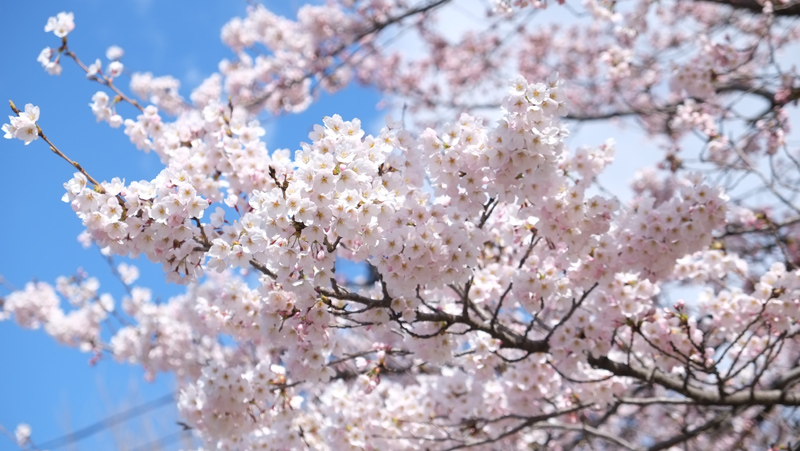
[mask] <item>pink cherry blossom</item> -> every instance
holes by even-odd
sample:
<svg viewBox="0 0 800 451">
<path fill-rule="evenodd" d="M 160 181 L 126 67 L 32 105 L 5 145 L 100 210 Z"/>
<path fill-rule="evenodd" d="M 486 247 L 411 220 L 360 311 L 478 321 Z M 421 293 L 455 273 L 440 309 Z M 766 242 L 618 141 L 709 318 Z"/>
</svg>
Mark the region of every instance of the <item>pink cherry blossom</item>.
<svg viewBox="0 0 800 451">
<path fill-rule="evenodd" d="M 122 50 L 108 48 L 109 66 L 80 64 L 91 82 L 103 85 L 88 104 L 97 120 L 120 127 L 136 149 L 157 154 L 164 166 L 153 179 L 97 181 L 47 137 L 39 125 L 39 109 L 29 104 L 2 126 L 6 138 L 31 142 L 40 136 L 78 171 L 64 185 L 63 199 L 84 227 L 81 243 L 95 243 L 106 256 L 144 257 L 136 266 L 123 262 L 111 268 L 128 293 L 117 300 L 84 271 L 49 284 L 35 281 L 3 297 L 0 319 L 43 330 L 60 343 L 143 367 L 148 380 L 163 372 L 177 375 L 179 414 L 206 449 L 777 449 L 794 445 L 793 408 L 800 404 L 797 336 L 800 329 L 800 248 L 796 141 L 791 134 L 800 88 L 797 72 L 783 57 L 799 40 L 796 5 L 785 3 L 643 1 L 609 4 L 589 0 L 579 7 L 561 2 L 503 0 L 473 12 L 481 26 L 458 33 L 441 24 L 456 7 L 445 0 L 422 2 L 341 0 L 300 7 L 295 18 L 285 18 L 258 4 L 225 25 L 220 38 L 234 52 L 184 100 L 178 78 L 134 71 L 127 89 L 120 84 Z M 267 149 L 264 116 L 305 110 L 324 91 L 340 91 L 354 81 L 374 86 L 404 108 L 402 118 L 369 135 L 368 117 L 325 116 L 294 149 Z M 620 126 L 636 127 L 647 137 L 640 150 L 657 153 L 657 165 L 632 171 L 631 196 L 611 192 L 603 184 L 612 166 L 627 157 Z M 37 59 L 49 73 L 60 73 L 67 52 L 66 36 L 74 27 L 72 14 L 61 13 L 46 25 L 62 40 L 59 48 L 43 50 Z M 161 266 L 167 281 L 186 285 L 180 295 L 164 300 L 137 279 L 144 258 Z M 581 123 L 600 121 L 605 136 L 582 146 L 574 141 Z M 392 36 L 404 30 L 416 40 L 414 54 L 391 47 Z M 538 16 L 576 12 L 571 21 L 538 22 Z M 368 276 L 355 278 L 344 269 L 347 260 L 363 267 Z M 30 443 L 30 430 L 20 426 L 15 435 L 22 447 Z"/>
</svg>

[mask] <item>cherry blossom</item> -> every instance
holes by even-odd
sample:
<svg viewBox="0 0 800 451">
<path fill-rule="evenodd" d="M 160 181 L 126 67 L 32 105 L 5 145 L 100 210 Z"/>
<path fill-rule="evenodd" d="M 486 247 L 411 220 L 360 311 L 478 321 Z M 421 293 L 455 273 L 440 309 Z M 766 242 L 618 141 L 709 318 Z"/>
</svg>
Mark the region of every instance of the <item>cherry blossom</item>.
<svg viewBox="0 0 800 451">
<path fill-rule="evenodd" d="M 205 449 L 596 449 L 733 449 L 776 449 L 793 445 L 792 408 L 797 405 L 800 258 L 797 159 L 791 124 L 800 91 L 796 70 L 773 55 L 797 43 L 796 5 L 752 2 L 636 2 L 619 6 L 588 1 L 574 24 L 528 26 L 529 18 L 574 7 L 526 0 L 487 2 L 486 27 L 452 38 L 438 25 L 449 2 L 343 1 L 301 7 L 294 19 L 281 17 L 259 4 L 225 25 L 220 36 L 234 54 L 184 100 L 177 78 L 132 71 L 128 88 L 115 85 L 123 75 L 122 49 L 108 48 L 109 65 L 83 63 L 66 44 L 73 16 L 62 12 L 46 26 L 63 40 L 60 48 L 43 50 L 38 59 L 49 73 L 61 72 L 60 57 L 72 58 L 92 82 L 102 85 L 88 104 L 97 121 L 120 127 L 135 149 L 156 153 L 164 167 L 152 180 L 96 180 L 46 136 L 30 103 L 3 127 L 6 139 L 42 140 L 77 170 L 64 184 L 63 198 L 85 229 L 80 241 L 97 246 L 104 255 L 146 259 L 161 266 L 167 280 L 186 288 L 166 301 L 138 281 L 139 268 L 124 262 L 110 268 L 127 289 L 121 300 L 101 290 L 100 282 L 82 271 L 50 282 L 32 282 L 4 297 L 0 318 L 47 333 L 60 343 L 142 367 L 149 381 L 162 372 L 176 375 L 178 412 Z M 409 116 L 368 134 L 367 119 L 326 115 L 294 149 L 267 149 L 262 113 L 284 114 L 304 110 L 322 91 L 337 91 L 354 81 L 367 83 L 408 104 Z M 661 163 L 634 173 L 631 198 L 612 194 L 600 183 L 619 150 L 613 138 L 577 147 L 571 139 L 582 121 L 624 120 L 634 116 Z M 383 39 L 404 26 L 421 41 L 416 57 L 395 52 Z M 365 267 L 370 276 L 358 282 L 341 269 L 345 259 Z M 758 111 L 740 112 L 743 97 L 764 103 Z M 744 176 L 756 181 L 758 196 L 738 185 Z M 17 430 L 17 442 L 28 443 L 31 430 Z M 100 332 L 106 323 L 116 324 L 110 336 Z"/>
<path fill-rule="evenodd" d="M 22 140 L 27 145 L 39 137 L 38 127 L 36 123 L 39 118 L 39 108 L 31 104 L 26 104 L 24 112 L 17 111 L 18 117 L 9 116 L 9 123 L 3 125 L 2 129 L 5 133 L 4 138 L 9 139 L 16 138 Z"/>
<path fill-rule="evenodd" d="M 49 18 L 44 28 L 45 33 L 52 31 L 58 38 L 64 38 L 75 28 L 74 17 L 73 13 L 60 12 L 54 17 Z"/>
</svg>

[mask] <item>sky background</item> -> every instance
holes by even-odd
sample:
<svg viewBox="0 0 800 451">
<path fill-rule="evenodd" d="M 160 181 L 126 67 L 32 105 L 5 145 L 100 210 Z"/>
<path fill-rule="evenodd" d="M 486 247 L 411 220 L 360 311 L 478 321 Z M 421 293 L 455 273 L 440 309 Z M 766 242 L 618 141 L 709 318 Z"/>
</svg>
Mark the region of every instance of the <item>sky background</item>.
<svg viewBox="0 0 800 451">
<path fill-rule="evenodd" d="M 0 16 L 0 28 L 10 40 L 0 48 L 0 99 L 7 114 L 12 114 L 5 101 L 13 100 L 20 109 L 28 102 L 41 107 L 39 124 L 46 135 L 73 160 L 80 162 L 98 181 L 119 177 L 128 181 L 153 178 L 162 168 L 157 155 L 138 152 L 121 130 L 96 122 L 88 105 L 93 94 L 104 87 L 86 80 L 83 72 L 69 60 L 63 61 L 64 71 L 59 77 L 49 76 L 35 59 L 45 46 L 59 47 L 59 38 L 42 30 L 48 18 L 62 11 L 74 11 L 76 28 L 68 37 L 70 47 L 86 65 L 103 56 L 112 43 L 126 50 L 122 60 L 127 71 L 151 72 L 156 76 L 171 75 L 182 81 L 181 93 L 186 99 L 193 88 L 216 70 L 219 60 L 234 56 L 220 43 L 219 30 L 231 17 L 244 15 L 248 4 L 245 0 L 189 1 L 120 0 L 112 2 L 97 0 L 41 0 L 34 2 L 9 2 Z M 89 365 L 91 355 L 58 345 L 42 331 L 23 330 L 12 322 L 0 322 L 0 424 L 12 433 L 17 424 L 24 422 L 32 425 L 34 442 L 43 443 L 95 423 L 111 415 L 173 393 L 175 380 L 162 374 L 152 383 L 144 382 L 142 369 L 104 359 L 94 366 Z M 60 200 L 73 168 L 50 152 L 42 139 L 25 146 L 19 140 L 0 140 L 0 206 L 0 276 L 4 277 L 0 297 L 34 279 L 53 284 L 59 275 L 72 275 L 80 267 L 101 281 L 101 292 L 109 292 L 119 301 L 124 293 L 122 285 L 111 275 L 108 263 L 95 246 L 85 251 L 75 239 L 83 228 L 69 206 Z M 381 97 L 371 89 L 352 87 L 340 93 L 317 100 L 305 113 L 273 119 L 266 123 L 268 148 L 297 148 L 323 116 L 338 113 L 346 119 L 360 117 L 368 132 L 375 133 L 387 112 L 375 109 Z M 165 450 L 191 447 L 191 442 L 179 442 L 175 404 L 169 404 L 75 444 L 57 449 L 80 450 L 117 449 L 158 449 L 154 442 L 166 436 Z M 625 190 L 634 168 L 657 161 L 658 153 L 641 151 L 648 142 L 632 130 L 618 136 L 618 161 L 604 177 L 611 190 Z M 142 274 L 137 284 L 154 288 L 155 295 L 165 299 L 181 291 L 181 287 L 166 285 L 159 266 L 144 260 L 136 262 Z M 606 125 L 587 125 L 571 141 L 571 145 L 601 143 L 610 135 Z M 445 18 L 455 27 L 465 27 L 481 15 L 469 11 L 480 1 L 467 0 Z M 303 1 L 265 1 L 273 11 L 292 17 Z M 0 435 L 0 451 L 19 449 L 11 439 Z M 135 117 L 137 111 L 123 104 L 118 111 L 125 117 Z M 117 84 L 127 93 L 129 77 L 122 77 Z M 127 260 L 115 257 L 115 264 Z"/>
</svg>

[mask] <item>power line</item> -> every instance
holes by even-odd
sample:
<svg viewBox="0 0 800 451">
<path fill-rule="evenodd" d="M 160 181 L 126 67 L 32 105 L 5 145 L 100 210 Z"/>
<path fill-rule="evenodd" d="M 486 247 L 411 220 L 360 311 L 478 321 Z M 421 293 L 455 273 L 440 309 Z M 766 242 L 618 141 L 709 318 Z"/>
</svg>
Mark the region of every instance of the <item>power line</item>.
<svg viewBox="0 0 800 451">
<path fill-rule="evenodd" d="M 37 448 L 42 449 L 55 449 L 84 439 L 113 426 L 144 414 L 150 411 L 169 404 L 174 403 L 174 394 L 170 393 L 154 400 L 108 417 L 98 422 L 63 436 L 41 444 L 37 444 Z"/>
<path fill-rule="evenodd" d="M 160 449 L 165 446 L 179 441 L 183 437 L 191 438 L 191 433 L 187 430 L 184 429 L 168 434 L 148 443 L 130 449 L 129 451 L 151 451 L 155 449 Z"/>
</svg>

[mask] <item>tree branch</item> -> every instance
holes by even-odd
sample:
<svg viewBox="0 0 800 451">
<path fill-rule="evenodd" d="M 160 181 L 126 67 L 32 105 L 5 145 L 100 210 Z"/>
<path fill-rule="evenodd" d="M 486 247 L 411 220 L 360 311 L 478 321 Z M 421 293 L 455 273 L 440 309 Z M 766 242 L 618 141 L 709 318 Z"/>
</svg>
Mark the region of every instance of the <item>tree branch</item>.
<svg viewBox="0 0 800 451">
<path fill-rule="evenodd" d="M 763 13 L 764 5 L 755 0 L 702 0 L 700 1 L 728 6 L 737 9 L 747 10 L 759 14 Z M 797 2 L 786 5 L 782 5 L 778 2 L 773 2 L 774 6 L 774 10 L 773 14 L 776 16 L 790 17 L 795 16 L 800 16 L 800 2 Z"/>
<path fill-rule="evenodd" d="M 655 383 L 692 399 L 694 405 L 742 406 L 759 405 L 763 406 L 774 405 L 787 405 L 800 406 L 800 393 L 788 393 L 779 389 L 765 390 L 751 390 L 730 394 L 721 394 L 716 391 L 699 389 L 683 383 L 684 381 L 662 373 L 655 369 L 639 369 L 629 365 L 613 361 L 606 357 L 596 357 L 589 355 L 587 361 L 592 366 L 610 371 L 619 376 L 631 377 L 647 383 Z"/>
</svg>

